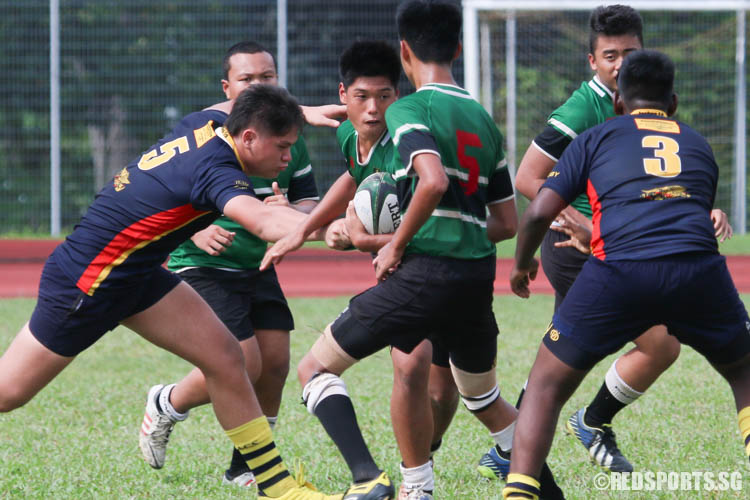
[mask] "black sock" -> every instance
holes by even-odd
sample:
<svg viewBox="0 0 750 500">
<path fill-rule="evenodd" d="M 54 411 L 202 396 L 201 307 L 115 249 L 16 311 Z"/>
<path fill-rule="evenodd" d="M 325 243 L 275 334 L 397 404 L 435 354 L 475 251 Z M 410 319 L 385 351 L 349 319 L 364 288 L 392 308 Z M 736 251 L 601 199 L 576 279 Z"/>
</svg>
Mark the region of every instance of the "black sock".
<svg viewBox="0 0 750 500">
<path fill-rule="evenodd" d="M 442 438 L 435 442 L 430 445 L 430 456 L 431 456 L 441 447 L 442 443 Z"/>
<path fill-rule="evenodd" d="M 526 389 L 524 388 L 526 387 L 522 388 L 517 399 L 515 406 L 517 409 L 520 408 L 521 403 Z"/>
<path fill-rule="evenodd" d="M 355 483 L 366 481 L 376 478 L 381 472 L 371 455 L 358 426 L 355 412 L 349 397 L 344 395 L 332 395 L 325 398 L 316 405 L 314 413 L 319 419 L 326 431 L 340 451 L 350 469 Z"/>
<path fill-rule="evenodd" d="M 160 414 L 164 414 L 165 413 L 163 409 L 160 404 L 160 395 L 164 388 L 162 388 L 156 393 L 154 397 L 155 405 L 157 410 Z"/>
<path fill-rule="evenodd" d="M 557 484 L 551 471 L 545 461 L 542 468 L 539 480 L 540 484 L 540 500 L 564 500 L 564 494 Z"/>
<path fill-rule="evenodd" d="M 584 414 L 584 423 L 591 427 L 601 428 L 605 424 L 611 424 L 612 420 L 617 413 L 627 405 L 614 397 L 607 387 L 606 382 L 604 382 L 599 391 L 586 410 Z"/>
<path fill-rule="evenodd" d="M 250 471 L 247 463 L 240 452 L 234 447 L 230 466 L 228 471 L 232 476 L 236 476 L 242 473 Z"/>
</svg>

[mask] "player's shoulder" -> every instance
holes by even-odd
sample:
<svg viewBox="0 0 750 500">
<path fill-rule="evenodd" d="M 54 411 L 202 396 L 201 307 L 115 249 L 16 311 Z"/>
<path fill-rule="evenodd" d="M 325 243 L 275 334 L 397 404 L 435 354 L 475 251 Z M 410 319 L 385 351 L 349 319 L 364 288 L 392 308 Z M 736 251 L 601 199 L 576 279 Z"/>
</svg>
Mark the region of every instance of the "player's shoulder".
<svg viewBox="0 0 750 500">
<path fill-rule="evenodd" d="M 566 135 L 573 138 L 590 128 L 600 123 L 613 115 L 612 106 L 612 93 L 595 78 L 587 82 L 583 82 L 579 88 L 575 90 L 567 100 L 550 114 L 547 123 Z"/>
<path fill-rule="evenodd" d="M 180 125 L 186 128 L 205 126 L 208 122 L 212 122 L 216 126 L 222 126 L 228 117 L 226 113 L 218 109 L 207 108 L 203 110 L 191 113 L 182 118 Z"/>
</svg>

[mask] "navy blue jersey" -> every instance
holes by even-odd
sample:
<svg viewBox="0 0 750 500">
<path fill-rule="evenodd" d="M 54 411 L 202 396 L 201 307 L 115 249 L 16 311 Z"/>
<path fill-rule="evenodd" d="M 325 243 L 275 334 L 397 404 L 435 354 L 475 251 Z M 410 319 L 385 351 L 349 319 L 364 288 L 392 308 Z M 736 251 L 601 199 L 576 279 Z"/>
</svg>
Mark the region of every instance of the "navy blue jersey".
<svg viewBox="0 0 750 500">
<path fill-rule="evenodd" d="M 196 231 L 209 225 L 221 212 L 227 201 L 238 195 L 254 195 L 250 179 L 244 173 L 231 136 L 214 122 L 223 123 L 226 115 L 213 109 L 188 115 L 166 136 L 122 170 L 100 192 L 73 232 L 54 252 L 56 262 L 67 276 L 84 292 L 91 295 L 97 290 L 141 279 L 163 263 L 171 251 Z"/>
<path fill-rule="evenodd" d="M 667 118 L 665 114 L 657 110 L 637 110 L 631 115 L 618 117 L 588 130 L 575 139 L 565 151 L 543 186 L 552 189 L 569 203 L 582 193 L 587 193 L 593 212 L 592 255 L 603 260 L 638 260 L 694 251 L 719 252 L 710 215 L 717 187 L 718 169 L 711 148 L 703 137 L 685 124 Z"/>
</svg>

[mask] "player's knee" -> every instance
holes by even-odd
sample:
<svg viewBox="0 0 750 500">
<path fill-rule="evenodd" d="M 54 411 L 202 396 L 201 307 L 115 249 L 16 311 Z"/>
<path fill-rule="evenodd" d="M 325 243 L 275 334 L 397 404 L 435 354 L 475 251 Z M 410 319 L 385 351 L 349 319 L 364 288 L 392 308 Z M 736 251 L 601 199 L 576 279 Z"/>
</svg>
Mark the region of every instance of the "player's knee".
<svg viewBox="0 0 750 500">
<path fill-rule="evenodd" d="M 348 397 L 346 385 L 340 377 L 331 373 L 317 373 L 303 386 L 303 401 L 310 413 L 315 415 L 315 410 L 322 401 L 327 398 L 336 395 L 342 395 Z"/>
<path fill-rule="evenodd" d="M 196 363 L 206 377 L 216 376 L 225 377 L 232 375 L 239 371 L 237 367 L 245 367 L 246 365 L 244 356 L 241 347 L 234 337 L 230 337 L 215 343 L 210 353 L 206 353 L 200 361 Z"/>
<path fill-rule="evenodd" d="M 451 373 L 448 368 L 435 369 L 434 366 L 430 373 L 429 384 L 429 392 L 430 398 L 434 406 L 445 408 L 454 408 L 457 404 L 459 396 L 458 390 Z"/>
<path fill-rule="evenodd" d="M 500 391 L 496 381 L 494 369 L 483 373 L 471 373 L 460 369 L 451 363 L 451 369 L 462 401 L 468 410 L 474 413 L 480 412 L 486 409 L 500 397 Z"/>
<path fill-rule="evenodd" d="M 274 379 L 286 380 L 290 369 L 290 358 L 288 354 L 284 355 L 278 355 L 270 357 L 264 357 L 262 360 L 262 373 L 264 377 L 268 376 Z"/>
<path fill-rule="evenodd" d="M 19 408 L 29 401 L 29 397 L 19 391 L 12 388 L 0 387 L 0 413 L 7 413 Z"/>
</svg>

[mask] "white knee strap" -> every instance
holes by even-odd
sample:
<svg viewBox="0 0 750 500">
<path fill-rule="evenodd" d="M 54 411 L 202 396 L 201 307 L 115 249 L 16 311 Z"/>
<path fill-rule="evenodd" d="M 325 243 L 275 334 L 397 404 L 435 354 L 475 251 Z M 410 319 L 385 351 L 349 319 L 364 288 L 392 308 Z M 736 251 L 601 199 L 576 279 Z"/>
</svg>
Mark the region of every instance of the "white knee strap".
<svg viewBox="0 0 750 500">
<path fill-rule="evenodd" d="M 329 373 L 323 373 L 313 377 L 303 388 L 303 400 L 309 412 L 313 414 L 318 404 L 327 397 L 334 395 L 341 395 L 348 396 L 346 385 L 344 381 L 336 375 Z"/>
<path fill-rule="evenodd" d="M 494 402 L 500 395 L 500 391 L 496 381 L 494 369 L 483 373 L 471 373 L 457 368 L 451 361 L 450 366 L 455 381 L 463 402 L 468 410 L 474 412 L 482 411 Z"/>
</svg>

